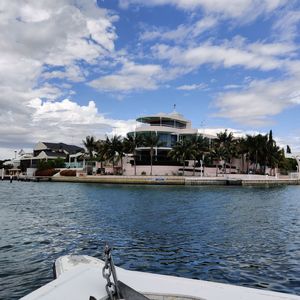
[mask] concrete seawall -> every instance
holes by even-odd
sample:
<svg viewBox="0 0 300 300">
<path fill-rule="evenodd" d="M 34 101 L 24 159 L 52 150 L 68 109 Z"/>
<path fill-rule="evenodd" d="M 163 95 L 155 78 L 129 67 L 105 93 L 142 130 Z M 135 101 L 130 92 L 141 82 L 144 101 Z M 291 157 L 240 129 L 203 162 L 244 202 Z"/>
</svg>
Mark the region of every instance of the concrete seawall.
<svg viewBox="0 0 300 300">
<path fill-rule="evenodd" d="M 96 183 L 119 184 L 137 184 L 160 185 L 185 185 L 185 177 L 167 176 L 117 176 L 107 175 L 105 176 L 84 176 L 76 177 L 56 176 L 52 178 L 52 181 L 59 182 L 75 182 Z"/>
<path fill-rule="evenodd" d="M 133 184 L 156 185 L 196 185 L 200 186 L 211 185 L 225 186 L 223 185 L 236 186 L 265 186 L 296 185 L 300 185 L 300 179 L 293 179 L 283 178 L 285 179 L 267 178 L 263 177 L 258 179 L 257 177 L 252 178 L 246 177 L 248 178 L 212 177 L 207 177 L 203 178 L 199 177 L 167 176 L 116 176 L 108 175 L 106 176 L 84 176 L 76 177 L 56 176 L 52 177 L 52 181 L 57 182 L 77 182 L 86 183 L 121 184 Z"/>
</svg>

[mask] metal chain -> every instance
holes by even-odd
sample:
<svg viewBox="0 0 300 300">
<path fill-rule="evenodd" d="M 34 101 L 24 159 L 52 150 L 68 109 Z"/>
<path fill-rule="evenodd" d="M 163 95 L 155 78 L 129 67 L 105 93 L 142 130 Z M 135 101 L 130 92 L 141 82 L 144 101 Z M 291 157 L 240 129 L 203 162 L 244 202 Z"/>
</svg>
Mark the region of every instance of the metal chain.
<svg viewBox="0 0 300 300">
<path fill-rule="evenodd" d="M 111 249 L 107 243 L 104 248 L 104 260 L 105 264 L 102 270 L 102 274 L 104 278 L 105 278 L 107 282 L 106 286 L 106 290 L 110 300 L 121 299 L 117 285 L 117 278 L 115 269 L 113 261 L 111 254 Z M 111 274 L 113 277 L 113 281 L 111 281 Z"/>
</svg>

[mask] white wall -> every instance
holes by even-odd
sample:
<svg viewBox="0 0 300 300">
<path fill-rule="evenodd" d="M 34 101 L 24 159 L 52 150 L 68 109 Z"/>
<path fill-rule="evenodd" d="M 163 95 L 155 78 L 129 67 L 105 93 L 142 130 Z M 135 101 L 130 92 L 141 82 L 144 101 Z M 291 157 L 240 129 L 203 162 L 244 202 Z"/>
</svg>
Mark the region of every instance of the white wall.
<svg viewBox="0 0 300 300">
<path fill-rule="evenodd" d="M 26 173 L 27 176 L 34 176 L 37 169 L 35 168 L 27 168 Z"/>
<path fill-rule="evenodd" d="M 153 166 L 152 169 L 152 175 L 177 175 L 179 167 L 180 166 Z M 142 171 L 146 173 L 146 175 L 150 175 L 151 166 L 136 166 L 136 175 L 141 175 Z M 127 164 L 124 166 L 125 172 L 124 170 L 124 175 L 126 175 L 131 176 L 129 175 L 134 175 L 134 166 L 131 166 L 131 164 Z"/>
</svg>

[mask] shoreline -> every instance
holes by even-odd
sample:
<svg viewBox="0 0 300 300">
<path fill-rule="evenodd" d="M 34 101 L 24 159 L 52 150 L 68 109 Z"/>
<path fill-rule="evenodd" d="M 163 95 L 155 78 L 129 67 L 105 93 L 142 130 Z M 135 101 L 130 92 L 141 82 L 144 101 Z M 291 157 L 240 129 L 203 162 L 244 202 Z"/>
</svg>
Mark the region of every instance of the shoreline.
<svg viewBox="0 0 300 300">
<path fill-rule="evenodd" d="M 72 177 L 62 176 L 57 176 L 51 177 L 51 181 L 56 182 L 92 183 L 115 184 L 129 184 L 152 185 L 185 185 L 189 186 L 193 185 L 202 186 L 214 186 L 218 185 L 227 186 L 270 186 L 293 185 L 300 185 L 300 179 L 280 178 L 273 178 L 262 176 L 263 178 L 252 177 L 247 175 L 243 177 L 232 177 L 228 176 L 224 177 L 201 177 L 179 176 L 130 176 L 118 175 L 94 176 L 89 176 Z"/>
<path fill-rule="evenodd" d="M 49 181 L 58 182 L 83 183 L 116 184 L 150 185 L 169 185 L 202 186 L 259 186 L 266 187 L 288 185 L 300 185 L 300 178 L 293 178 L 283 177 L 279 178 L 268 176 L 258 175 L 232 174 L 220 177 L 209 177 L 187 176 L 160 176 L 156 175 L 152 176 L 147 175 L 143 176 L 139 175 L 135 176 L 117 175 L 109 175 L 101 176 L 89 175 L 72 177 L 68 176 L 54 176 L 50 177 L 44 176 L 35 176 L 31 177 L 23 176 L 18 177 L 14 176 L 12 180 L 7 175 L 3 178 L 5 181 L 20 181 L 43 182 Z"/>
</svg>

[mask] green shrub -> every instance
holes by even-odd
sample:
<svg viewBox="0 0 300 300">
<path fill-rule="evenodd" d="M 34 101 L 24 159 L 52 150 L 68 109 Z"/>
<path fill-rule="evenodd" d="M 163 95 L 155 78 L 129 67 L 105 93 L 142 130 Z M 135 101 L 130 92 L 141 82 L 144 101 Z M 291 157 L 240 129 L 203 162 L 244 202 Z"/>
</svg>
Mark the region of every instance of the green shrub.
<svg viewBox="0 0 300 300">
<path fill-rule="evenodd" d="M 44 159 L 39 161 L 37 165 L 37 169 L 40 170 L 45 170 L 57 168 L 61 168 L 65 167 L 65 160 L 62 158 L 57 158 L 54 160 L 47 160 L 47 161 Z"/>
<path fill-rule="evenodd" d="M 45 170 L 37 170 L 35 174 L 35 176 L 53 176 L 55 174 L 59 172 L 59 170 L 53 169 L 47 169 Z"/>
<path fill-rule="evenodd" d="M 76 170 L 62 170 L 60 173 L 61 176 L 68 176 L 72 177 L 76 176 Z"/>
</svg>

